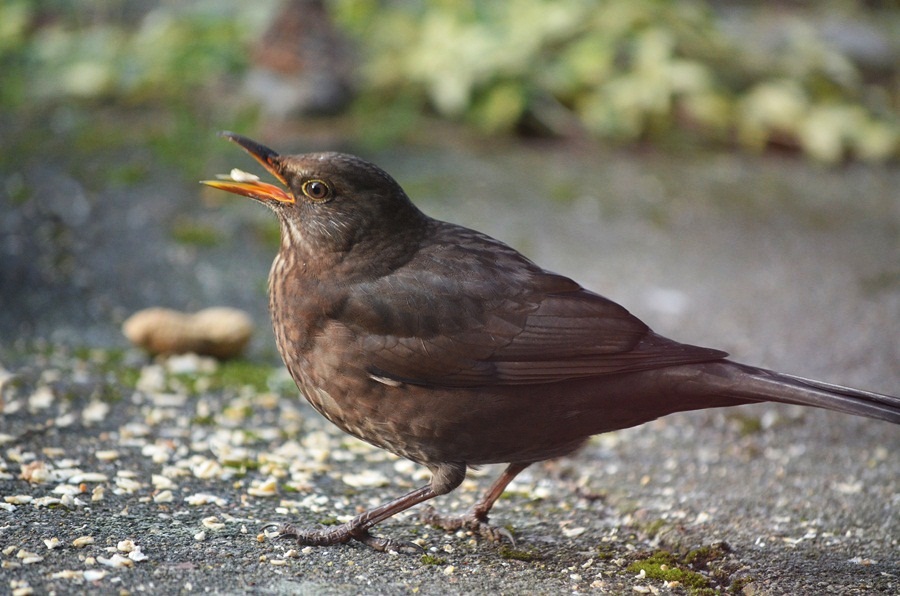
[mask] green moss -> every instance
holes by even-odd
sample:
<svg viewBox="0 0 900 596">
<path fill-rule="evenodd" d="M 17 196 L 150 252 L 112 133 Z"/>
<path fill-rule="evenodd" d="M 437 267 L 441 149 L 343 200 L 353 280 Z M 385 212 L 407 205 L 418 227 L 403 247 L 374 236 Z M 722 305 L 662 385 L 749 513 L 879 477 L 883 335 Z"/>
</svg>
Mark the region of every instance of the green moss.
<svg viewBox="0 0 900 596">
<path fill-rule="evenodd" d="M 204 416 L 196 416 L 191 419 L 191 424 L 199 426 L 211 426 L 215 424 L 215 420 L 214 416 L 210 415 Z"/>
<path fill-rule="evenodd" d="M 709 588 L 709 580 L 699 573 L 679 567 L 677 557 L 670 552 L 659 550 L 649 557 L 634 562 L 628 566 L 627 572 L 637 574 L 643 572 L 646 578 L 670 582 L 676 581 L 696 594 L 700 590 Z"/>
<path fill-rule="evenodd" d="M 745 587 L 754 582 L 755 578 L 751 576 L 745 576 L 736 579 L 729 585 L 728 590 L 729 593 L 741 593 Z"/>
<path fill-rule="evenodd" d="M 421 558 L 422 565 L 442 565 L 446 564 L 446 559 L 436 556 L 428 554 L 424 554 Z"/>
<path fill-rule="evenodd" d="M 730 547 L 725 542 L 721 542 L 712 545 L 700 547 L 688 552 L 682 559 L 684 564 L 700 569 L 705 569 L 710 561 L 721 558 L 730 551 Z"/>
<path fill-rule="evenodd" d="M 223 466 L 227 468 L 240 470 L 244 475 L 249 470 L 255 470 L 259 469 L 260 465 L 258 461 L 249 459 L 243 459 L 241 460 L 227 460 L 223 461 Z"/>
<path fill-rule="evenodd" d="M 339 520 L 335 517 L 331 516 L 329 517 L 322 518 L 317 522 L 321 525 L 326 526 L 332 526 L 339 525 Z"/>
<path fill-rule="evenodd" d="M 666 526 L 665 520 L 661 519 L 657 519 L 653 521 L 648 523 L 644 528 L 644 532 L 651 537 L 655 536 L 659 533 L 662 528 Z"/>
<path fill-rule="evenodd" d="M 244 360 L 229 360 L 222 363 L 212 375 L 213 382 L 221 387 L 238 387 L 249 386 L 258 391 L 267 391 L 269 380 L 273 372 L 273 367 L 266 364 L 261 364 Z"/>
<path fill-rule="evenodd" d="M 515 560 L 529 562 L 540 560 L 542 557 L 538 551 L 532 550 L 517 549 L 504 544 L 499 550 L 499 553 L 502 558 L 509 560 Z"/>
</svg>

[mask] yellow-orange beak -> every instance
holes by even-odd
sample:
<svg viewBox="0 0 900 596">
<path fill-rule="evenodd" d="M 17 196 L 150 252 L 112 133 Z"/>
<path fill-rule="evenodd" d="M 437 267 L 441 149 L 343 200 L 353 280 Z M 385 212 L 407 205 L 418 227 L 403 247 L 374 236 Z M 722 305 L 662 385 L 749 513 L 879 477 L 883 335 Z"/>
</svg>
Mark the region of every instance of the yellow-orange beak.
<svg viewBox="0 0 900 596">
<path fill-rule="evenodd" d="M 211 187 L 246 196 L 262 201 L 276 201 L 284 203 L 295 203 L 295 198 L 291 192 L 275 185 L 260 181 L 258 177 L 233 168 L 230 175 L 219 176 L 217 180 L 204 180 L 200 182 Z M 219 135 L 239 145 L 283 184 L 288 184 L 281 172 L 279 155 L 273 150 L 250 139 L 234 133 L 223 131 Z"/>
</svg>

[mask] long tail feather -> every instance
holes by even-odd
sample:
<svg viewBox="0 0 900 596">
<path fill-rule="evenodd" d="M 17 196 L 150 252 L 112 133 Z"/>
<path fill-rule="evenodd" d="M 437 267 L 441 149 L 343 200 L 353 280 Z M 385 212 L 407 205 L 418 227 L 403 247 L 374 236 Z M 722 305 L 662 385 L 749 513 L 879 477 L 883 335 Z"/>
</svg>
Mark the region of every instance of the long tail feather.
<svg viewBox="0 0 900 596">
<path fill-rule="evenodd" d="M 893 396 L 841 386 L 740 364 L 734 363 L 739 371 L 741 378 L 736 387 L 737 396 L 753 400 L 768 401 L 810 406 L 887 421 L 900 425 L 900 397 Z"/>
</svg>

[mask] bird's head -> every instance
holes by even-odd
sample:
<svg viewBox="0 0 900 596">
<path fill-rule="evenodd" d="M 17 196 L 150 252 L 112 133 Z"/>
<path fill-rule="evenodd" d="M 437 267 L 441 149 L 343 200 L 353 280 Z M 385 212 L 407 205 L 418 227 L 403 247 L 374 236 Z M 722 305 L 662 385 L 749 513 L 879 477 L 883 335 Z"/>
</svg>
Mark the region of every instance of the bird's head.
<svg viewBox="0 0 900 596">
<path fill-rule="evenodd" d="M 223 131 L 222 136 L 242 147 L 284 186 L 262 182 L 257 176 L 235 169 L 229 175 L 201 182 L 209 186 L 255 199 L 274 210 L 281 222 L 282 250 L 306 251 L 320 255 L 327 253 L 344 254 L 362 251 L 372 252 L 369 258 L 394 260 L 402 257 L 400 249 L 411 245 L 410 238 L 420 238 L 428 219 L 411 202 L 403 190 L 393 178 L 375 165 L 352 155 L 331 152 L 296 155 L 280 155 L 271 149 L 243 136 Z"/>
</svg>

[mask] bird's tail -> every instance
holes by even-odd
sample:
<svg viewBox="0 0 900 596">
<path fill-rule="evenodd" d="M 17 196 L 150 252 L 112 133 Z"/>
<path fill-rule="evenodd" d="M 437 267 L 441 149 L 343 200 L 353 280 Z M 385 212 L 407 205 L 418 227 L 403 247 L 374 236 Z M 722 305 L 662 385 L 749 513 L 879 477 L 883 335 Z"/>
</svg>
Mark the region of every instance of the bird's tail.
<svg viewBox="0 0 900 596">
<path fill-rule="evenodd" d="M 896 424 L 900 424 L 900 397 L 893 396 L 855 389 L 735 363 L 728 363 L 735 367 L 740 380 L 732 385 L 732 395 L 753 401 L 770 401 L 815 407 L 887 421 Z"/>
</svg>

